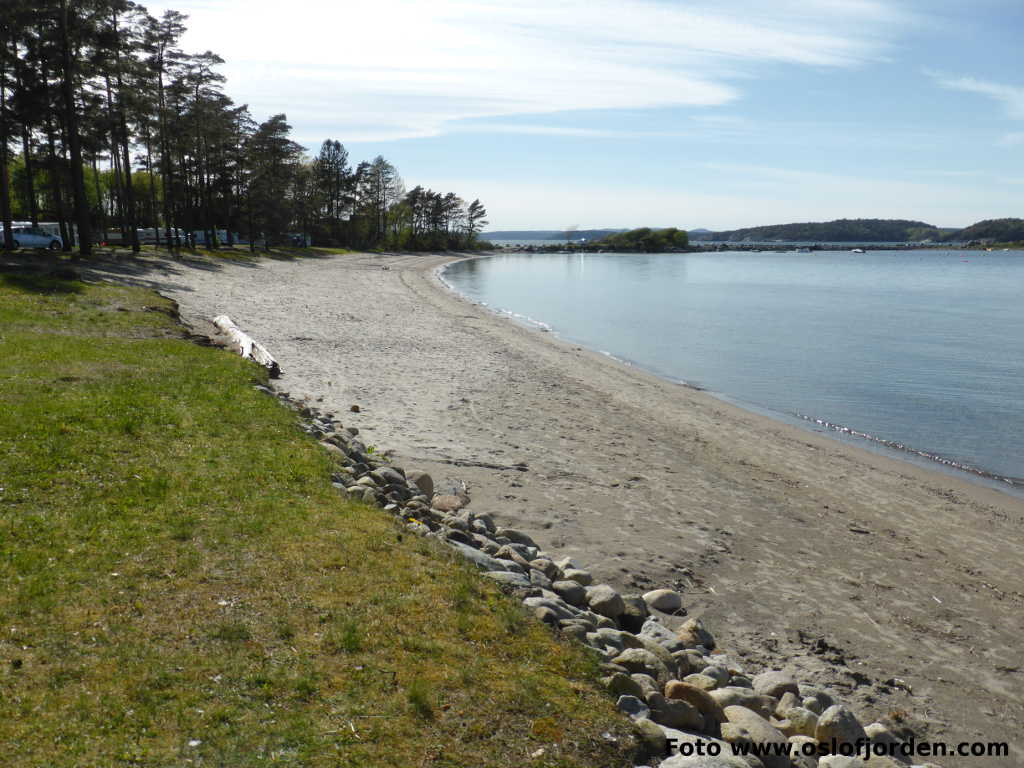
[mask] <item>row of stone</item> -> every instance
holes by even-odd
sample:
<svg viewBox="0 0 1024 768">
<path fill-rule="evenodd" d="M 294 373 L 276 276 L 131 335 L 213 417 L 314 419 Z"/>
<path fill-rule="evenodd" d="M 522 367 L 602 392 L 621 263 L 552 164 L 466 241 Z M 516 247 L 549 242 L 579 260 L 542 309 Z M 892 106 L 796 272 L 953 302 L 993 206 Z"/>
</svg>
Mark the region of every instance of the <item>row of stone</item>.
<svg viewBox="0 0 1024 768">
<path fill-rule="evenodd" d="M 407 531 L 442 541 L 517 598 L 538 619 L 589 646 L 603 657 L 604 681 L 621 711 L 633 719 L 640 742 L 639 761 L 667 768 L 860 768 L 869 764 L 857 757 L 819 755 L 822 746 L 857 745 L 873 747 L 870 768 L 908 768 L 898 738 L 880 722 L 863 727 L 854 714 L 821 688 L 800 683 L 781 670 L 750 676 L 717 647 L 714 638 L 700 619 L 686 619 L 675 630 L 667 626 L 685 613 L 680 594 L 671 590 L 655 590 L 642 595 L 621 595 L 608 584 L 594 584 L 592 575 L 569 558 L 557 559 L 542 550 L 527 533 L 499 526 L 491 515 L 468 511 L 469 493 L 435 494 L 433 480 L 424 472 L 409 472 L 377 462 L 359 437 L 359 432 L 303 406 L 304 427 L 337 459 L 334 485 L 351 498 L 379 505 L 399 517 Z M 778 754 L 736 756 L 737 748 L 758 746 L 777 749 Z M 880 756 L 880 749 L 896 756 Z"/>
</svg>

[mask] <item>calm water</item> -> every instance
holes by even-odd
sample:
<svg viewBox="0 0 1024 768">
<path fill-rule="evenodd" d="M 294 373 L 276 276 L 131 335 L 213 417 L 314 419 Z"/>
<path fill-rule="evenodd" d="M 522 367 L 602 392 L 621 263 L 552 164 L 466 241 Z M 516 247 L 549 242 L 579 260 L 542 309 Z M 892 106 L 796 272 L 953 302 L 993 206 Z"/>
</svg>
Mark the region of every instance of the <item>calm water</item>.
<svg viewBox="0 0 1024 768">
<path fill-rule="evenodd" d="M 828 432 L 844 428 L 918 452 L 1009 478 L 1024 478 L 1024 254 L 1011 252 L 877 251 L 871 252 L 762 253 L 541 255 L 511 254 L 457 263 L 448 269 L 444 279 L 467 297 L 555 331 L 562 337 L 618 357 L 660 375 L 708 389 L 738 403 Z"/>
</svg>

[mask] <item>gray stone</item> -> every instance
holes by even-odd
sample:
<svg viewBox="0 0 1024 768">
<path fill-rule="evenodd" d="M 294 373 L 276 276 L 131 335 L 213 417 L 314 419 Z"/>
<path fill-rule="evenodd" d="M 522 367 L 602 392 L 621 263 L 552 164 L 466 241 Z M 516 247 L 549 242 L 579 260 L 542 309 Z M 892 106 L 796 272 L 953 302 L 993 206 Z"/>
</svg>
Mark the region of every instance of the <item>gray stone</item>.
<svg viewBox="0 0 1024 768">
<path fill-rule="evenodd" d="M 533 610 L 540 608 L 545 608 L 553 612 L 556 616 L 558 620 L 570 619 L 575 617 L 576 613 L 570 606 L 559 600 L 555 600 L 544 597 L 530 597 L 523 601 L 524 605 Z"/>
<path fill-rule="evenodd" d="M 552 590 L 553 586 L 551 582 L 546 575 L 542 572 L 531 568 L 529 572 L 529 580 L 532 585 L 548 590 Z"/>
<path fill-rule="evenodd" d="M 721 707 L 734 706 L 743 706 L 755 712 L 766 719 L 770 718 L 774 708 L 774 699 L 756 694 L 750 689 L 732 686 L 726 686 L 710 691 L 710 695 Z"/>
<path fill-rule="evenodd" d="M 674 613 L 682 608 L 682 598 L 680 594 L 674 590 L 664 589 L 658 589 L 647 592 L 642 596 L 649 608 L 666 613 Z"/>
<path fill-rule="evenodd" d="M 672 728 L 683 730 L 701 730 L 704 725 L 704 718 L 696 708 L 687 702 L 676 699 L 666 699 L 663 695 L 656 693 L 647 696 L 646 700 L 650 711 L 650 719 L 659 724 Z"/>
<path fill-rule="evenodd" d="M 635 634 L 640 632 L 645 621 L 649 615 L 648 607 L 641 597 L 637 595 L 630 595 L 628 596 L 623 596 L 623 601 L 624 609 L 618 620 L 623 629 Z"/>
<path fill-rule="evenodd" d="M 665 755 L 667 740 L 664 732 L 659 726 L 648 719 L 641 718 L 634 721 L 634 728 L 637 735 L 639 758 L 643 760 L 654 758 L 660 758 Z"/>
<path fill-rule="evenodd" d="M 434 491 L 434 484 L 431 476 L 426 472 L 414 470 L 406 473 L 406 480 L 417 488 L 423 494 L 429 499 L 433 497 Z"/>
<path fill-rule="evenodd" d="M 505 571 L 486 571 L 483 575 L 499 583 L 515 587 L 529 587 L 530 583 L 523 574 Z"/>
<path fill-rule="evenodd" d="M 570 604 L 581 607 L 587 605 L 585 588 L 575 581 L 559 580 L 551 584 L 551 589 L 563 599 Z"/>
<path fill-rule="evenodd" d="M 715 649 L 715 642 L 714 638 L 704 625 L 703 621 L 699 618 L 691 618 L 682 624 L 677 631 L 677 635 L 684 648 L 695 648 L 698 646 L 702 646 L 708 649 Z"/>
<path fill-rule="evenodd" d="M 651 713 L 650 708 L 642 701 L 637 697 L 630 695 L 623 695 L 618 698 L 616 705 L 617 709 L 634 719 L 641 718 L 648 718 Z"/>
<path fill-rule="evenodd" d="M 613 588 L 605 584 L 585 588 L 586 592 L 587 603 L 591 611 L 609 618 L 614 619 L 624 612 L 624 604 L 622 598 Z"/>
<path fill-rule="evenodd" d="M 540 571 L 552 581 L 560 580 L 561 576 L 561 571 L 551 560 L 544 558 L 538 558 L 530 561 L 531 567 Z"/>
<path fill-rule="evenodd" d="M 389 466 L 382 466 L 377 468 L 370 473 L 381 485 L 393 485 L 406 486 L 406 478 L 400 469 Z"/>
<path fill-rule="evenodd" d="M 728 684 L 730 677 L 729 670 L 725 667 L 715 664 L 705 667 L 700 674 L 712 678 L 718 684 L 714 687 L 721 687 Z"/>
<path fill-rule="evenodd" d="M 664 684 L 669 678 L 668 670 L 662 662 L 652 653 L 644 649 L 631 648 L 625 650 L 612 660 L 612 663 L 619 665 L 633 673 L 640 673 L 647 674 Z"/>
<path fill-rule="evenodd" d="M 904 743 L 899 739 L 883 724 L 876 722 L 865 726 L 865 734 L 871 739 L 873 744 L 883 744 L 893 748 L 898 748 Z M 897 752 L 895 754 L 896 759 L 902 762 L 910 762 L 910 759 Z"/>
<path fill-rule="evenodd" d="M 683 681 L 693 686 L 709 692 L 719 687 L 718 681 L 702 673 L 695 673 L 685 677 Z"/>
<path fill-rule="evenodd" d="M 632 673 L 629 677 L 633 680 L 641 687 L 642 693 L 641 698 L 646 698 L 649 694 L 656 693 L 661 693 L 661 687 L 654 678 L 647 674 L 643 673 Z"/>
<path fill-rule="evenodd" d="M 514 543 L 536 548 L 537 546 L 533 539 L 528 535 L 515 529 L 500 527 L 496 529 L 495 534 L 506 538 L 510 541 Z"/>
<path fill-rule="evenodd" d="M 639 683 L 627 674 L 617 673 L 608 678 L 606 686 L 611 694 L 616 697 L 623 696 L 632 696 L 640 699 L 644 699 L 644 689 Z"/>
<path fill-rule="evenodd" d="M 565 568 L 560 565 L 564 560 L 557 563 L 563 572 L 563 579 L 574 581 L 583 586 L 588 586 L 592 584 L 593 578 L 591 574 L 585 570 L 574 568 Z"/>
<path fill-rule="evenodd" d="M 489 571 L 510 571 L 520 573 L 525 575 L 525 572 L 515 563 L 511 561 L 498 559 L 467 545 L 455 542 L 449 544 L 458 552 L 484 570 Z"/>
<path fill-rule="evenodd" d="M 659 622 L 653 619 L 648 619 L 642 626 L 640 634 L 653 640 L 663 647 L 671 653 L 683 650 L 682 645 L 677 635 Z"/>
<path fill-rule="evenodd" d="M 821 743 L 829 743 L 834 738 L 839 742 L 855 743 L 859 739 L 867 739 L 866 732 L 853 713 L 843 705 L 833 705 L 824 711 L 818 719 L 814 736 Z"/>
<path fill-rule="evenodd" d="M 771 696 L 778 699 L 785 693 L 789 692 L 795 695 L 799 694 L 798 682 L 788 673 L 775 670 L 762 673 L 753 677 L 753 685 L 756 693 Z"/>
<path fill-rule="evenodd" d="M 820 759 L 818 764 L 819 768 L 873 768 L 869 764 L 857 757 L 848 757 L 836 755 L 825 756 Z"/>
<path fill-rule="evenodd" d="M 728 706 L 723 709 L 723 713 L 729 722 L 746 732 L 753 743 L 766 745 L 771 744 L 786 745 L 786 737 L 767 720 L 749 709 L 739 706 Z M 784 755 L 762 755 L 761 759 L 767 768 L 790 768 L 790 759 Z M 723 739 L 727 734 L 723 729 Z"/>
<path fill-rule="evenodd" d="M 798 736 L 815 737 L 818 720 L 818 715 L 811 711 L 801 707 L 793 707 L 785 711 L 784 715 L 784 721 L 788 727 L 780 727 L 780 729 L 787 737 Z"/>
</svg>

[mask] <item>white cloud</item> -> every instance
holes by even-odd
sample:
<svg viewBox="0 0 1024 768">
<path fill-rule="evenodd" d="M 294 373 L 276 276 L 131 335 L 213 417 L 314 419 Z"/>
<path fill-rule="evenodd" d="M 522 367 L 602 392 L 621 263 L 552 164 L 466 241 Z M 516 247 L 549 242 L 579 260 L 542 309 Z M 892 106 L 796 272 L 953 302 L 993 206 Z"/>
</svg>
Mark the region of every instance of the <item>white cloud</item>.
<svg viewBox="0 0 1024 768">
<path fill-rule="evenodd" d="M 1024 87 L 1009 85 L 982 80 L 971 77 L 951 77 L 932 72 L 928 72 L 931 76 L 937 80 L 940 85 L 948 89 L 957 90 L 982 95 L 1003 103 L 1009 116 L 1018 119 L 1024 119 Z"/>
<path fill-rule="evenodd" d="M 186 0 L 166 5 L 192 15 L 184 45 L 193 50 L 213 49 L 225 58 L 231 96 L 250 105 L 257 116 L 284 111 L 302 135 L 313 135 L 315 125 L 330 126 L 326 133 L 349 141 L 431 136 L 448 130 L 454 120 L 580 110 L 722 105 L 741 98 L 735 80 L 753 75 L 763 63 L 824 67 L 850 67 L 883 57 L 889 36 L 905 19 L 888 4 L 871 0 L 778 0 L 770 4 L 753 0 L 700 0 L 683 5 L 656 0 L 435 0 L 377 0 L 371 3 L 341 3 L 325 0 L 293 0 L 284 6 L 276 0 Z M 149 5 L 152 13 L 163 11 L 161 5 Z"/>
</svg>

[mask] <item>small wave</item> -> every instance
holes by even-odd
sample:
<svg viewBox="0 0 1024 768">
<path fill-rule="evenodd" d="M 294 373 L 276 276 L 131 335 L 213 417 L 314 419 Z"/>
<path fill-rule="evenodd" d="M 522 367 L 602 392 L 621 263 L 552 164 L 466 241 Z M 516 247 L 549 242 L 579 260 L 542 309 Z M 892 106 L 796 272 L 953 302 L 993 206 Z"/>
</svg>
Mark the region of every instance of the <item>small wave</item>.
<svg viewBox="0 0 1024 768">
<path fill-rule="evenodd" d="M 1024 478 L 1016 478 L 999 475 L 963 462 L 914 448 L 902 442 L 887 439 L 851 428 L 844 425 L 809 416 L 797 412 L 792 415 L 802 420 L 819 426 L 825 429 L 842 434 L 864 439 L 887 448 L 931 461 L 944 466 L 1008 485 L 1015 488 L 1024 487 Z"/>
</svg>

